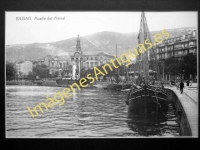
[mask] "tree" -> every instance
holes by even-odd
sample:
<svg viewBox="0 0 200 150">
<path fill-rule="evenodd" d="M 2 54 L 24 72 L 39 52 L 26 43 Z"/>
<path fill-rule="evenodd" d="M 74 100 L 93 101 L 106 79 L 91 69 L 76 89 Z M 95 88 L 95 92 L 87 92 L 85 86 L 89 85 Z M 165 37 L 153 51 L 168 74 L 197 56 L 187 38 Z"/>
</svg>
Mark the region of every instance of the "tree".
<svg viewBox="0 0 200 150">
<path fill-rule="evenodd" d="M 178 60 L 178 58 L 172 57 L 168 58 L 167 58 L 164 63 L 164 72 L 167 73 L 173 73 L 174 75 L 182 73 L 183 69 L 183 60 Z M 162 67 L 160 62 L 159 66 L 160 64 L 161 68 L 160 66 L 160 71 L 162 72 L 161 70 L 163 69 L 163 65 Z"/>
<path fill-rule="evenodd" d="M 35 76 L 39 76 L 41 78 L 46 78 L 47 72 L 47 66 L 43 64 L 41 65 L 35 65 L 37 66 L 33 68 L 33 73 Z"/>
<path fill-rule="evenodd" d="M 56 77 L 58 77 L 59 73 L 59 71 L 56 71 L 54 75 L 53 74 L 54 79 Z"/>
<path fill-rule="evenodd" d="M 27 77 L 30 78 L 34 78 L 34 76 L 32 72 L 31 71 L 29 72 Z"/>
<path fill-rule="evenodd" d="M 187 54 L 187 55 L 183 57 L 183 67 L 182 67 L 184 71 L 185 69 L 185 75 L 188 79 L 189 77 L 189 75 L 192 74 L 193 78 L 197 73 L 197 55 L 192 53 L 191 53 Z"/>
<path fill-rule="evenodd" d="M 6 62 L 6 78 L 14 78 L 16 73 L 16 69 L 14 63 L 8 62 Z"/>
<path fill-rule="evenodd" d="M 185 77 L 189 78 L 189 75 L 192 74 L 193 78 L 197 73 L 197 55 L 192 53 L 190 53 L 186 55 L 183 58 L 183 60 L 178 60 L 177 58 L 173 57 L 166 59 L 165 62 L 164 67 L 165 65 L 165 72 L 177 74 L 181 73 L 179 74 L 181 74 L 185 73 Z"/>
</svg>

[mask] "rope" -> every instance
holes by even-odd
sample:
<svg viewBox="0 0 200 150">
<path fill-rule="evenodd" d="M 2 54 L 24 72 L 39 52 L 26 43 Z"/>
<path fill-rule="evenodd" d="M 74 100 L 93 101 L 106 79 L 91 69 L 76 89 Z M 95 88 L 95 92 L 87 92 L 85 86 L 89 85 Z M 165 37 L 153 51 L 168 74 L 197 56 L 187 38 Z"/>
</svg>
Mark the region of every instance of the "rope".
<svg viewBox="0 0 200 150">
<path fill-rule="evenodd" d="M 157 95 L 156 91 L 157 93 L 157 89 L 155 89 L 155 95 L 157 102 L 157 107 L 158 105 L 160 109 L 162 114 L 167 118 L 170 119 L 174 118 L 169 116 L 168 116 L 165 114 L 164 113 L 162 110 L 161 105 L 158 101 Z"/>
</svg>

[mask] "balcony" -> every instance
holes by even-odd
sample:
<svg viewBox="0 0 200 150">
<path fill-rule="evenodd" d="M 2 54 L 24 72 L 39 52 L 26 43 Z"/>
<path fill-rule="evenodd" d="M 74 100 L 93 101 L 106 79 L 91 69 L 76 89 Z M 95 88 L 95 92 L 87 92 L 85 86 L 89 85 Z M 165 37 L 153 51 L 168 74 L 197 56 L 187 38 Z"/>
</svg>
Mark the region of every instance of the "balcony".
<svg viewBox="0 0 200 150">
<path fill-rule="evenodd" d="M 195 44 L 189 44 L 189 47 L 195 47 L 197 45 Z"/>
<path fill-rule="evenodd" d="M 196 39 L 196 36 L 192 36 L 187 39 L 192 40 Z"/>
</svg>

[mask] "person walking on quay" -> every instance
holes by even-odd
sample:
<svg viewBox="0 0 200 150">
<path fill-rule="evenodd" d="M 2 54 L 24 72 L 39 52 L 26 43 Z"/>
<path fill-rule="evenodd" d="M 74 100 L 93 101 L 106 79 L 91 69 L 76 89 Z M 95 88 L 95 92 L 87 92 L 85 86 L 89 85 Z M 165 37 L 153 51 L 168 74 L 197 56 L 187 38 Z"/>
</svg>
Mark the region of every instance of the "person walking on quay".
<svg viewBox="0 0 200 150">
<path fill-rule="evenodd" d="M 189 80 L 187 80 L 187 86 L 189 86 Z"/>
<path fill-rule="evenodd" d="M 181 80 L 180 85 L 180 91 L 182 95 L 183 92 L 184 84 Z"/>
</svg>

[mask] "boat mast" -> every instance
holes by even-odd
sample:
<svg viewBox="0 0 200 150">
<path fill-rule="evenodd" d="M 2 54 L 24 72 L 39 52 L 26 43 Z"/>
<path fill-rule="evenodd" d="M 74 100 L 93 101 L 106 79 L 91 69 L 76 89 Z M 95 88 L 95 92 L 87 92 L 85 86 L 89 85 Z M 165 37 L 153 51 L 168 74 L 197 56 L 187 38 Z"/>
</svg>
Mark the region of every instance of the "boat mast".
<svg viewBox="0 0 200 150">
<path fill-rule="evenodd" d="M 152 59 L 153 65 L 152 63 L 152 68 L 150 69 L 154 70 L 155 69 L 157 77 L 157 80 L 160 80 L 161 79 L 160 72 L 159 68 L 156 54 L 156 49 L 155 51 L 154 45 L 151 49 L 149 55 L 151 61 Z M 153 44 L 153 41 L 151 39 L 150 33 L 147 25 L 147 34 L 149 41 L 149 42 Z M 145 22 L 147 22 L 146 19 L 145 17 Z"/>
<path fill-rule="evenodd" d="M 148 33 L 147 29 L 148 31 L 147 23 L 146 21 L 144 12 L 142 12 L 141 16 L 140 31 L 139 30 L 138 44 L 143 44 L 146 50 L 147 51 L 145 51 L 142 49 L 144 52 L 145 53 L 141 54 L 141 62 L 142 60 L 141 64 L 142 62 L 140 69 L 139 67 L 140 71 L 140 74 L 143 78 L 144 76 L 145 82 L 145 84 L 148 84 L 149 78 L 149 71 L 148 56 L 148 50 L 144 43 L 147 38 L 147 31 Z M 139 50 L 141 48 L 140 46 Z"/>
<path fill-rule="evenodd" d="M 119 69 L 117 67 L 117 80 L 118 82 L 119 74 Z M 118 57 L 117 54 L 117 43 L 116 46 L 116 57 Z"/>
</svg>

